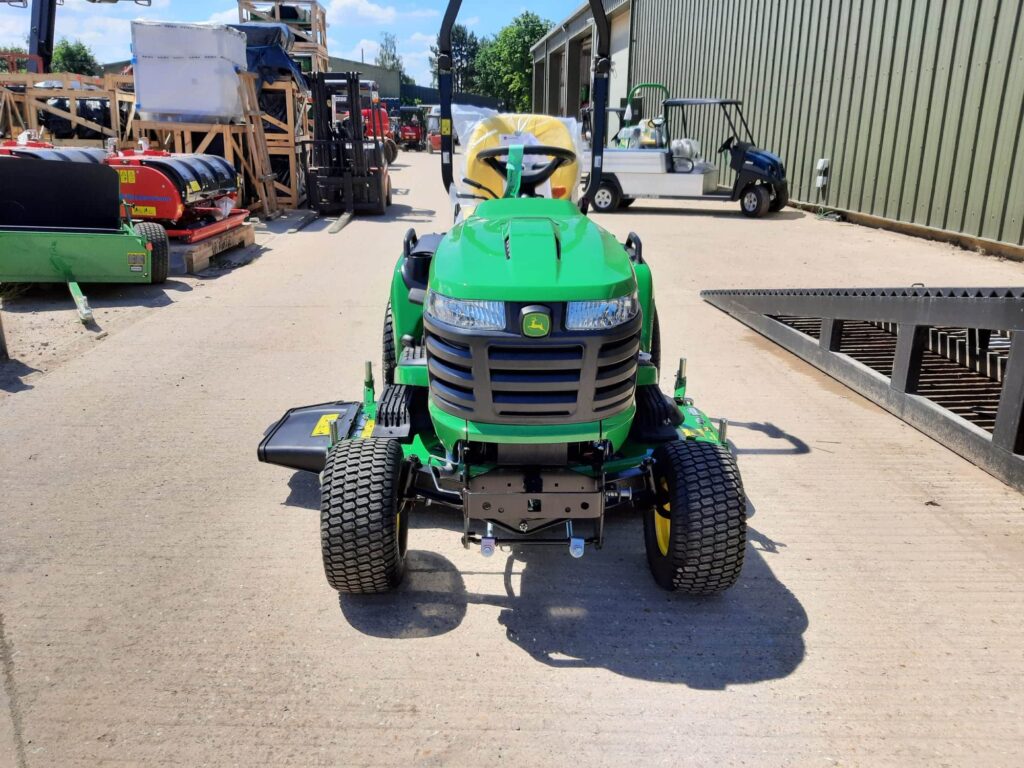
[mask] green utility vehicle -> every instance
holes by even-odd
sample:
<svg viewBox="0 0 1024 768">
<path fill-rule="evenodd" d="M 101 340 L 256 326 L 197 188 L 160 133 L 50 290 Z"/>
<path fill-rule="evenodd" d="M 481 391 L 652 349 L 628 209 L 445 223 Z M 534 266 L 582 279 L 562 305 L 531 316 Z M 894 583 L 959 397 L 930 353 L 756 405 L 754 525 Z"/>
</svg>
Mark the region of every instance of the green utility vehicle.
<svg viewBox="0 0 1024 768">
<path fill-rule="evenodd" d="M 468 168 L 486 168 L 505 181 L 501 193 L 485 175 L 463 180 L 480 202 L 444 235 L 407 234 L 394 276 L 384 323 L 382 388 L 379 394 L 368 363 L 362 402 L 336 402 L 294 409 L 269 429 L 258 449 L 261 460 L 322 475 L 321 544 L 327 581 L 340 592 L 373 593 L 394 589 L 403 578 L 410 516 L 422 504 L 441 505 L 462 516 L 462 543 L 490 556 L 501 545 L 562 544 L 574 558 L 603 543 L 606 514 L 637 509 L 643 516 L 647 559 L 655 580 L 662 587 L 698 595 L 716 594 L 737 582 L 745 554 L 746 502 L 736 464 L 725 443 L 724 422 L 713 423 L 687 397 L 685 363 L 680 361 L 671 396 L 658 387 L 661 350 L 651 271 L 635 233 L 623 245 L 585 216 L 587 205 L 600 185 L 609 71 L 609 25 L 600 0 L 589 0 L 596 28 L 594 156 L 588 186 L 578 208 L 551 179 L 578 161 L 572 147 L 512 141 L 485 147 L 473 137 L 498 135 L 491 125 L 464 137 Z M 439 40 L 443 180 L 448 190 L 453 186 L 450 32 L 462 0 L 450 0 Z M 541 127 L 530 137 L 558 135 Z"/>
</svg>

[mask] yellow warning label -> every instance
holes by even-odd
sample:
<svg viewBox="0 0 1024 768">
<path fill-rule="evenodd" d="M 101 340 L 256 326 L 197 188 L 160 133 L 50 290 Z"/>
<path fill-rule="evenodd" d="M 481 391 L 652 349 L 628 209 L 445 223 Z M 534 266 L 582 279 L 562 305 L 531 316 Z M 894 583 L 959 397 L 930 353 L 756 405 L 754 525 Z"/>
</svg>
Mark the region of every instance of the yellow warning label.
<svg viewBox="0 0 1024 768">
<path fill-rule="evenodd" d="M 132 215 L 137 216 L 156 216 L 156 208 L 153 206 L 132 205 Z"/>
<path fill-rule="evenodd" d="M 134 170 L 126 169 L 124 170 L 118 170 L 119 178 L 121 184 L 125 184 L 132 185 L 136 183 L 136 173 Z"/>
<path fill-rule="evenodd" d="M 363 429 L 361 433 L 361 438 L 365 439 L 371 437 L 374 429 L 375 423 L 374 419 L 369 419 L 365 424 Z"/>
<path fill-rule="evenodd" d="M 194 180 L 189 182 L 189 186 L 190 190 L 195 192 L 200 190 L 200 186 L 198 182 Z"/>
<path fill-rule="evenodd" d="M 451 121 L 450 119 L 442 119 L 440 122 L 441 134 L 447 136 L 451 135 L 452 132 Z"/>
<path fill-rule="evenodd" d="M 337 420 L 340 414 L 335 413 L 333 414 L 325 414 L 321 416 L 311 434 L 312 437 L 330 436 L 330 425 Z"/>
</svg>

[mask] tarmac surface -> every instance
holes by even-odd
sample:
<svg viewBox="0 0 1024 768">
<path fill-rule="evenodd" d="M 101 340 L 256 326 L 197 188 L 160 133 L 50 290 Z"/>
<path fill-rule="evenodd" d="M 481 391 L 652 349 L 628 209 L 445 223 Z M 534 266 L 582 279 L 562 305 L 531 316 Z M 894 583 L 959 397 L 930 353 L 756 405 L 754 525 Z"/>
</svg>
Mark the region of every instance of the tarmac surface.
<svg viewBox="0 0 1024 768">
<path fill-rule="evenodd" d="M 575 561 L 561 547 L 499 553 L 489 560 L 461 548 L 456 517 L 429 511 L 413 517 L 408 580 L 394 596 L 340 599 L 325 583 L 319 553 L 318 489 L 315 477 L 256 462 L 256 447 L 266 427 L 292 406 L 360 396 L 363 359 L 379 362 L 381 322 L 390 276 L 406 228 L 430 231 L 450 221 L 435 156 L 402 154 L 394 171 L 395 205 L 384 219 L 359 218 L 337 235 L 317 220 L 298 233 L 265 232 L 250 264 L 169 282 L 163 290 L 116 294 L 131 321 L 114 322 L 101 293 L 93 306 L 108 336 L 65 345 L 60 355 L 7 364 L 0 394 L 0 766 L 566 766 L 1020 766 L 1024 761 L 1024 506 L 1021 495 L 697 298 L 703 288 L 928 285 L 1020 285 L 1022 265 L 884 232 L 830 222 L 790 209 L 771 219 L 747 221 L 734 205 L 637 203 L 628 213 L 596 217 L 621 238 L 638 231 L 655 275 L 668 387 L 674 356 L 688 356 L 690 392 L 711 416 L 727 416 L 752 511 L 746 566 L 738 586 L 718 599 L 694 600 L 661 592 L 647 573 L 640 518 L 624 514 L 609 521 L 606 547 Z M 4 305 L 10 351 L 24 360 L 24 315 L 55 329 L 75 327 L 70 302 L 32 305 L 30 296 Z"/>
</svg>

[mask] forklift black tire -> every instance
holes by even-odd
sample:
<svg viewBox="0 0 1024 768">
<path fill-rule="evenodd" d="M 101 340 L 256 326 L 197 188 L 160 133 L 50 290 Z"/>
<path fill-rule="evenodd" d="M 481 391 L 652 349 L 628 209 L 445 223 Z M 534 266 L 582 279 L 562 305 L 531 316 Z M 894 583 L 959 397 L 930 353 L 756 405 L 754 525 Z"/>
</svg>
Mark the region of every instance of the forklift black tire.
<svg viewBox="0 0 1024 768">
<path fill-rule="evenodd" d="M 169 267 L 169 241 L 166 231 L 159 223 L 145 221 L 134 223 L 135 232 L 151 245 L 151 282 L 155 284 L 164 283 L 168 277 Z"/>
<path fill-rule="evenodd" d="M 394 373 L 397 365 L 396 350 L 394 339 L 392 306 L 389 300 L 386 310 L 383 328 L 383 343 L 382 372 L 385 384 L 394 384 Z"/>
<path fill-rule="evenodd" d="M 746 216 L 752 218 L 758 218 L 763 216 L 768 212 L 771 202 L 771 194 L 766 186 L 751 184 L 744 189 L 740 197 L 740 202 L 742 213 Z"/>
<path fill-rule="evenodd" d="M 371 594 L 388 592 L 398 586 L 404 577 L 408 532 L 408 511 L 402 509 L 401 484 L 403 454 L 399 442 L 389 439 L 365 439 L 361 440 L 341 440 L 328 451 L 321 487 L 321 541 L 325 573 L 328 583 L 339 592 L 353 594 Z"/>
<path fill-rule="evenodd" d="M 777 212 L 783 209 L 787 205 L 789 200 L 787 191 L 780 193 L 774 193 L 769 208 L 770 212 Z"/>
<path fill-rule="evenodd" d="M 386 215 L 389 202 L 390 193 L 388 175 L 386 172 L 382 172 L 380 177 L 379 188 L 377 191 L 377 198 L 374 207 L 369 211 L 371 215 Z"/>
<path fill-rule="evenodd" d="M 398 144 L 391 139 L 387 138 L 384 140 L 385 158 L 388 164 L 393 164 L 397 158 L 399 153 Z"/>
<path fill-rule="evenodd" d="M 594 209 L 602 213 L 615 211 L 619 207 L 621 200 L 621 195 L 616 185 L 605 181 L 598 189 L 595 193 L 592 201 Z"/>
<path fill-rule="evenodd" d="M 727 447 L 714 443 L 689 440 L 676 440 L 659 446 L 653 453 L 656 504 L 644 513 L 645 546 L 649 565 L 656 582 L 665 589 L 697 596 L 715 595 L 734 585 L 742 570 L 746 541 L 746 500 L 739 472 L 734 459 Z"/>
</svg>

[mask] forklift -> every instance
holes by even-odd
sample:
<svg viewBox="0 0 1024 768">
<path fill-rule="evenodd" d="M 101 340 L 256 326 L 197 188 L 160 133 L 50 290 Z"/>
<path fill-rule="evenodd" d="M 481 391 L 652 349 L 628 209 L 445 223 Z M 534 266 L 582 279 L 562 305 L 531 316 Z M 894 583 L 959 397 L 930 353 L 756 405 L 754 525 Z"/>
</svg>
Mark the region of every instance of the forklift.
<svg viewBox="0 0 1024 768">
<path fill-rule="evenodd" d="M 335 215 L 359 212 L 383 215 L 392 201 L 392 189 L 382 136 L 374 132 L 366 134 L 362 109 L 337 110 L 335 104 L 360 105 L 360 72 L 341 73 L 316 73 L 310 76 L 314 125 L 313 139 L 303 141 L 302 163 L 308 192 L 308 206 L 322 215 Z"/>
</svg>

